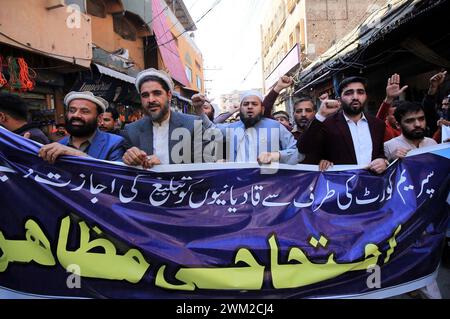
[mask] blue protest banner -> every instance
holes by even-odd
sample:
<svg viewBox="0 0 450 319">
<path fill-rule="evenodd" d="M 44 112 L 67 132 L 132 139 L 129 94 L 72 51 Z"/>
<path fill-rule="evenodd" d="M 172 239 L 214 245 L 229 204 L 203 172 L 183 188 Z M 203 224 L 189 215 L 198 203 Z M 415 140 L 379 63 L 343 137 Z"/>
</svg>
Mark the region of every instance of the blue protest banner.
<svg viewBox="0 0 450 319">
<path fill-rule="evenodd" d="M 449 208 L 447 201 L 449 190 L 449 144 L 421 150 L 390 166 L 384 175 L 376 175 L 357 167 L 338 168 L 322 174 L 316 167 L 279 165 L 275 174 L 263 174 L 259 166 L 251 164 L 207 164 L 163 166 L 146 171 L 119 164 L 85 158 L 65 157 L 52 166 L 36 156 L 39 148 L 37 144 L 0 129 L 0 285 L 3 297 L 116 298 L 328 298 L 387 297 L 423 287 L 435 278 L 448 222 Z"/>
</svg>

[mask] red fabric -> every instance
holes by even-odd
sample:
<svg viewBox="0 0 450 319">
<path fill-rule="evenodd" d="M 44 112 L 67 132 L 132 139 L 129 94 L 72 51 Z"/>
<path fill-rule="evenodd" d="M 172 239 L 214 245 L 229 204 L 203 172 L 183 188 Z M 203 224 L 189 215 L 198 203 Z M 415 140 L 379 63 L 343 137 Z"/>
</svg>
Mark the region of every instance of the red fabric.
<svg viewBox="0 0 450 319">
<path fill-rule="evenodd" d="M 394 128 L 386 121 L 385 123 L 386 127 L 384 141 L 386 142 L 392 139 L 401 135 L 401 134 L 400 130 Z"/>
<path fill-rule="evenodd" d="M 391 105 L 385 102 L 383 102 L 379 109 L 379 110 L 376 116 L 379 119 L 385 122 L 386 128 L 385 133 L 384 142 L 386 142 L 392 139 L 401 135 L 401 133 L 399 129 L 392 127 L 390 123 L 386 120 Z"/>
<path fill-rule="evenodd" d="M 389 110 L 389 109 L 391 106 L 392 105 L 385 102 L 383 102 L 380 107 L 376 116 L 376 117 L 384 122 L 386 120 Z"/>
<path fill-rule="evenodd" d="M 442 141 L 442 129 L 440 126 L 437 131 L 434 133 L 433 138 L 439 145 Z"/>
<path fill-rule="evenodd" d="M 152 0 L 152 7 L 155 18 L 152 23 L 152 26 L 161 55 L 168 72 L 176 81 L 180 82 L 183 86 L 190 87 L 190 82 L 188 81 L 184 66 L 180 58 L 174 37 L 170 31 L 166 18 L 166 14 L 161 12 L 165 9 L 161 5 L 160 0 Z"/>
</svg>

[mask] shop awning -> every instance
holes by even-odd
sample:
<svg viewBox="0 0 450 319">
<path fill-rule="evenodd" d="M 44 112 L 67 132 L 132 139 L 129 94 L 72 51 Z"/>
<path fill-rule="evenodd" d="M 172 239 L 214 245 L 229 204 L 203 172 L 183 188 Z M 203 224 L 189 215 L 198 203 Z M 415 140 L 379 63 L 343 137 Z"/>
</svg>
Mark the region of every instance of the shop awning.
<svg viewBox="0 0 450 319">
<path fill-rule="evenodd" d="M 180 100 L 185 102 L 191 104 L 191 100 L 190 100 L 186 98 L 181 96 L 178 92 L 174 91 L 173 94 L 174 96 Z"/>
<path fill-rule="evenodd" d="M 117 71 L 99 64 L 93 63 L 91 66 L 91 70 L 79 73 L 79 75 L 76 80 L 71 89 L 73 91 L 91 91 L 95 96 L 100 96 L 110 102 L 119 103 L 117 102 L 126 103 L 140 99 L 134 85 L 135 81 L 134 77 Z"/>
<path fill-rule="evenodd" d="M 184 86 L 191 86 L 186 75 L 185 68 L 180 58 L 174 37 L 173 36 L 168 25 L 164 11 L 159 0 L 152 0 L 153 13 L 155 17 L 152 23 L 152 27 L 162 58 L 167 69 L 172 78 L 180 83 Z"/>
<path fill-rule="evenodd" d="M 119 79 L 126 82 L 133 84 L 135 84 L 135 78 L 125 74 L 119 72 L 109 68 L 103 66 L 98 64 L 94 64 L 97 68 L 100 73 L 114 78 Z"/>
</svg>

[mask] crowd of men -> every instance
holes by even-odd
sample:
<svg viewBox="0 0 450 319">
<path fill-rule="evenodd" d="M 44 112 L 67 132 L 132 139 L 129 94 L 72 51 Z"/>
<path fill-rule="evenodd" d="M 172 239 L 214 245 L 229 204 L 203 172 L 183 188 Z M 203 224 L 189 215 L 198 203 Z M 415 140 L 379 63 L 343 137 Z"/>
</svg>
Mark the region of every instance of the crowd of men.
<svg viewBox="0 0 450 319">
<path fill-rule="evenodd" d="M 24 101 L 16 95 L 2 93 L 0 97 L 0 125 L 13 132 L 43 144 L 39 156 L 53 164 L 62 155 L 85 156 L 112 161 L 122 161 L 126 164 L 148 168 L 162 164 L 180 164 L 210 162 L 257 162 L 261 164 L 281 163 L 318 165 L 323 172 L 334 165 L 360 165 L 377 174 L 383 173 L 391 161 L 404 157 L 414 149 L 446 141 L 449 124 L 448 97 L 436 108 L 435 96 L 446 77 L 446 72 L 438 73 L 430 79 L 430 86 L 422 104 L 399 100 L 409 86 L 401 86 L 401 76 L 395 73 L 387 81 L 386 98 L 382 103 L 376 116 L 366 113 L 368 81 L 361 77 L 347 77 L 340 83 L 337 94 L 340 98 L 333 100 L 326 93 L 320 97 L 320 107 L 311 97 L 301 97 L 294 101 L 292 119 L 286 111 L 273 112 L 273 106 L 280 92 L 293 84 L 292 78 L 283 75 L 265 98 L 257 91 L 249 91 L 242 94 L 239 112 L 239 121 L 225 124 L 226 116 L 215 116 L 211 102 L 201 94 L 193 95 L 192 101 L 196 114 L 192 115 L 174 112 L 170 106 L 174 87 L 171 77 L 163 71 L 149 69 L 141 72 L 136 79 L 136 88 L 140 96 L 145 118 L 125 126 L 123 130 L 117 128 L 118 112 L 103 99 L 90 92 L 69 92 L 64 101 L 66 107 L 65 126 L 48 139 L 37 127 L 27 123 L 27 107 Z"/>
<path fill-rule="evenodd" d="M 368 81 L 361 77 L 347 77 L 339 84 L 338 99 L 330 99 L 327 93 L 321 96 L 318 109 L 315 100 L 309 97 L 295 99 L 292 117 L 284 111 L 273 112 L 273 106 L 280 92 L 293 84 L 292 78 L 283 76 L 265 98 L 257 91 L 249 91 L 242 94 L 239 112 L 239 121 L 232 123 L 224 123 L 229 115 L 216 117 L 210 101 L 201 94 L 193 95 L 192 101 L 196 114 L 192 115 L 176 112 L 170 107 L 175 85 L 168 74 L 160 70 L 148 69 L 139 73 L 136 79 L 136 89 L 140 96 L 145 117 L 125 126 L 123 130 L 117 129 L 118 113 L 106 100 L 89 92 L 70 92 L 64 99 L 66 110 L 64 127 L 56 132 L 52 142 L 36 127 L 27 123 L 27 105 L 19 96 L 5 93 L 0 95 L 0 125 L 15 133 L 43 144 L 38 156 L 50 163 L 54 163 L 63 155 L 89 157 L 111 161 L 120 161 L 131 166 L 141 166 L 146 169 L 161 165 L 213 162 L 256 162 L 262 165 L 274 163 L 317 165 L 322 172 L 335 165 L 359 165 L 376 174 L 382 174 L 393 160 L 404 158 L 411 150 L 448 141 L 449 115 L 449 95 L 436 107 L 436 96 L 440 86 L 444 83 L 447 73 L 442 71 L 431 78 L 429 89 L 422 103 L 399 100 L 409 86 L 401 86 L 401 76 L 395 73 L 387 81 L 386 98 L 382 103 L 376 116 L 369 115 L 366 110 L 368 99 Z M 435 283 L 430 289 L 430 296 L 439 295 Z"/>
</svg>

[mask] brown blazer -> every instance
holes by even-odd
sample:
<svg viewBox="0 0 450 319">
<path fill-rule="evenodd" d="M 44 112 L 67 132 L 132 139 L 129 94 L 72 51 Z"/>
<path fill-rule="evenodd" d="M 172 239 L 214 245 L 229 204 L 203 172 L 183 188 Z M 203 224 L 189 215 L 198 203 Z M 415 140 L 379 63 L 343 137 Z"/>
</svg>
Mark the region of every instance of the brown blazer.
<svg viewBox="0 0 450 319">
<path fill-rule="evenodd" d="M 327 119 L 322 123 L 315 118 L 307 130 L 301 136 L 297 144 L 300 153 L 307 154 L 308 163 L 302 161 L 302 164 L 317 164 L 322 160 L 328 160 L 332 162 L 336 165 L 355 165 L 357 162 L 354 146 L 350 131 L 342 111 Z M 372 116 L 365 114 L 368 122 L 373 144 L 372 160 L 379 158 L 385 158 L 384 151 L 384 144 L 385 124 L 380 120 Z"/>
</svg>

